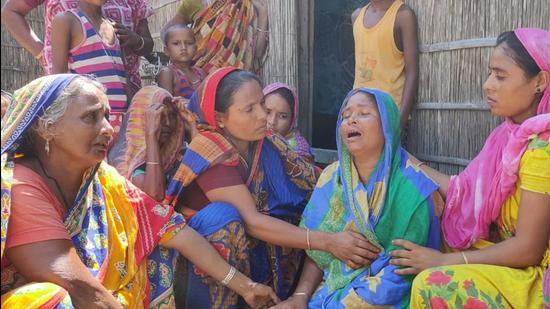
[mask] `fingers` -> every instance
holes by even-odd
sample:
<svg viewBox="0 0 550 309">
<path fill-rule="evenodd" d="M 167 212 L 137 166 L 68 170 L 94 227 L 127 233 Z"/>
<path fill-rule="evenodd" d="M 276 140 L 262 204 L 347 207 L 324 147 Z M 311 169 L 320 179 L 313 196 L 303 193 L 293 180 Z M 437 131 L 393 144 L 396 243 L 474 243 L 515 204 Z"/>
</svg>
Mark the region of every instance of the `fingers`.
<svg viewBox="0 0 550 309">
<path fill-rule="evenodd" d="M 411 259 L 401 258 L 399 259 L 391 259 L 389 263 L 393 265 L 407 267 L 414 267 L 413 262 Z"/>
<path fill-rule="evenodd" d="M 407 268 L 398 269 L 394 270 L 394 273 L 400 275 L 415 275 L 419 273 L 420 272 L 418 269 L 411 267 Z"/>
<path fill-rule="evenodd" d="M 405 250 L 395 250 L 391 252 L 390 251 L 390 256 L 397 258 L 405 258 L 409 259 L 413 257 L 414 255 L 411 251 Z"/>
<path fill-rule="evenodd" d="M 420 246 L 412 242 L 402 239 L 396 239 L 391 242 L 394 244 L 394 245 L 402 247 L 408 250 L 413 250 L 419 248 L 420 248 Z"/>
<path fill-rule="evenodd" d="M 372 244 L 367 240 L 360 234 L 356 233 L 353 233 L 356 235 L 353 235 L 357 240 L 356 246 L 374 253 L 379 253 L 380 251 L 380 249 Z"/>
<path fill-rule="evenodd" d="M 376 259 L 378 256 L 378 254 L 362 248 L 356 247 L 353 251 L 356 257 L 357 256 L 365 260 L 369 260 L 369 262 Z"/>
<path fill-rule="evenodd" d="M 272 289 L 270 289 L 269 294 L 269 296 L 274 303 L 274 304 L 278 304 L 280 301 L 280 300 L 276 294 Z"/>
</svg>

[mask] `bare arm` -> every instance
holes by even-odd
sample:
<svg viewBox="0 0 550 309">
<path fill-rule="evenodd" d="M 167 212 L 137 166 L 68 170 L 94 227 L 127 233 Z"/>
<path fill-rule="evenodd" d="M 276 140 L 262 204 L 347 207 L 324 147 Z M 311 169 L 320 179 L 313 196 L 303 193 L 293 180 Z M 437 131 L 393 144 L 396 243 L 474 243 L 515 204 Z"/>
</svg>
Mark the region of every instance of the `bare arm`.
<svg viewBox="0 0 550 309">
<path fill-rule="evenodd" d="M 206 271 L 211 277 L 218 281 L 222 281 L 228 273 L 230 269 L 230 265 L 224 260 L 208 241 L 191 228 L 186 226 L 177 234 L 171 239 L 162 244 L 169 248 L 174 248 L 199 268 Z M 259 299 L 255 299 L 257 306 L 262 307 L 270 303 L 274 303 L 278 302 L 278 298 L 272 290 L 264 286 L 255 284 L 252 280 L 241 273 L 238 270 L 233 278 L 229 283 L 228 287 L 244 297 L 249 304 L 259 294 L 264 296 Z"/>
<path fill-rule="evenodd" d="M 438 184 L 439 187 L 438 190 L 444 200 L 446 199 L 446 195 L 448 190 L 450 180 L 450 176 L 442 173 L 424 164 L 423 163 L 420 167 L 423 172 L 434 181 Z M 409 157 L 413 164 L 419 165 L 421 162 L 417 158 L 410 154 L 409 153 Z"/>
<path fill-rule="evenodd" d="M 151 53 L 153 48 L 154 43 L 149 30 L 148 23 L 147 19 L 141 19 L 136 28 L 136 32 L 129 28 L 117 22 L 114 26 L 116 34 L 121 43 L 121 47 L 137 55 L 143 56 Z"/>
<path fill-rule="evenodd" d="M 159 83 L 159 86 L 165 89 L 173 95 L 174 95 L 174 76 L 172 72 L 168 67 L 163 67 L 159 73 L 158 79 Z"/>
<path fill-rule="evenodd" d="M 360 8 L 358 8 L 352 13 L 351 18 L 352 25 L 354 24 L 356 20 L 359 15 L 360 12 L 362 8 L 361 6 Z"/>
<path fill-rule="evenodd" d="M 27 50 L 34 56 L 38 56 L 43 49 L 43 44 L 41 41 L 31 28 L 25 18 L 32 10 L 33 8 L 26 4 L 24 0 L 8 0 L 1 9 L 1 19 L 2 23 L 14 37 L 18 44 L 25 48 Z"/>
<path fill-rule="evenodd" d="M 164 198 L 166 187 L 163 165 L 161 161 L 159 140 L 160 124 L 162 112 L 167 107 L 161 102 L 157 102 L 147 107 L 144 112 L 145 116 L 145 130 L 146 152 L 145 175 L 134 177 L 131 182 L 157 201 L 162 201 Z"/>
<path fill-rule="evenodd" d="M 266 52 L 269 38 L 269 23 L 267 2 L 264 0 L 252 0 L 253 4 L 256 9 L 257 15 L 257 26 L 260 30 L 256 30 L 257 33 L 254 53 L 255 57 L 254 61 L 255 65 L 254 69 L 257 70 L 261 69 L 262 61 Z"/>
<path fill-rule="evenodd" d="M 136 30 L 138 35 L 142 37 L 144 41 L 144 46 L 140 49 L 135 51 L 136 54 L 142 56 L 148 55 L 153 51 L 154 43 L 154 42 L 151 35 L 147 19 L 143 19 L 141 20 L 140 20 Z M 139 45 L 135 47 L 138 49 Z"/>
<path fill-rule="evenodd" d="M 98 280 L 91 275 L 85 266 L 81 261 L 72 244 L 69 240 L 48 240 L 20 246 L 14 247 L 6 251 L 7 256 L 10 261 L 26 280 L 32 282 L 51 282 L 67 290 L 71 298 L 73 305 L 77 308 L 123 308 L 116 300 L 101 284 Z"/>
<path fill-rule="evenodd" d="M 272 308 L 275 309 L 300 308 L 306 309 L 308 304 L 309 300 L 314 293 L 317 287 L 323 278 L 323 273 L 321 269 L 319 269 L 315 262 L 306 256 L 304 263 L 303 269 L 297 287 L 296 287 L 294 295 L 290 296 L 287 300 Z"/>
<path fill-rule="evenodd" d="M 419 73 L 419 65 L 418 32 L 417 19 L 414 12 L 406 6 L 403 6 L 399 11 L 397 15 L 397 22 L 401 38 L 405 63 L 405 82 L 402 97 L 400 116 L 401 129 L 404 130 L 407 125 L 409 117 L 412 111 L 417 97 Z"/>
<path fill-rule="evenodd" d="M 71 48 L 72 30 L 74 26 L 72 22 L 73 18 L 70 13 L 65 12 L 59 14 L 53 19 L 51 40 L 52 44 L 56 48 L 52 48 L 53 55 L 52 70 L 52 74 L 60 74 L 68 72 L 68 65 L 69 51 Z"/>
<path fill-rule="evenodd" d="M 247 232 L 254 237 L 273 244 L 292 248 L 307 249 L 307 234 L 306 230 L 286 222 L 270 216 L 259 213 L 256 208 L 256 204 L 246 186 L 243 184 L 233 186 L 214 189 L 206 192 L 207 198 L 211 201 L 227 202 L 235 206 L 246 224 Z M 344 232 L 333 234 L 317 231 L 310 231 L 310 241 L 311 249 L 316 250 L 321 250 L 332 253 L 341 260 L 356 268 L 368 264 L 377 257 L 378 249 L 372 245 L 358 233 Z M 349 264 L 350 259 L 353 263 Z"/>
<path fill-rule="evenodd" d="M 550 226 L 547 221 L 550 216 L 550 196 L 538 193 L 522 190 L 516 232 L 514 236 L 494 245 L 482 249 L 464 252 L 469 264 L 485 264 L 519 268 L 523 268 L 539 264 L 547 247 L 550 234 Z M 437 251 L 412 244 L 403 240 L 399 240 L 394 243 L 408 250 L 397 250 L 391 253 L 395 257 L 400 257 L 392 263 L 409 267 L 395 271 L 401 274 L 407 274 L 416 273 L 430 267 L 445 265 L 464 264 L 464 258 L 461 252 L 444 254 Z"/>
</svg>

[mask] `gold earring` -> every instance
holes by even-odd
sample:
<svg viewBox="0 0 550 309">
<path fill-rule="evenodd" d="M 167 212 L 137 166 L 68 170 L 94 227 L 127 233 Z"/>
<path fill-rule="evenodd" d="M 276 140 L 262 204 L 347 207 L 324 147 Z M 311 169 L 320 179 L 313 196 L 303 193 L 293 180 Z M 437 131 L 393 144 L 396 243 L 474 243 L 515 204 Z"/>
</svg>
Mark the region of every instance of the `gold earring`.
<svg viewBox="0 0 550 309">
<path fill-rule="evenodd" d="M 49 155 L 50 149 L 50 143 L 49 145 L 50 140 L 46 140 L 45 147 L 46 154 Z"/>
</svg>

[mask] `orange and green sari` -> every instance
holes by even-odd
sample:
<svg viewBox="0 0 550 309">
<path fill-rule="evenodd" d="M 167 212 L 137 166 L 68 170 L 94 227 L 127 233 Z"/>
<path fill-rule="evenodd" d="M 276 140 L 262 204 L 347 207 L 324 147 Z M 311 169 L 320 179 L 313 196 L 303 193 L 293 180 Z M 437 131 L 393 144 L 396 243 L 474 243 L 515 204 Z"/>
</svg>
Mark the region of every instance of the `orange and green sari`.
<svg viewBox="0 0 550 309">
<path fill-rule="evenodd" d="M 133 308 L 156 307 L 174 307 L 174 300 L 172 290 L 173 274 L 176 252 L 158 245 L 170 239 L 185 226 L 185 222 L 181 216 L 173 211 L 172 207 L 159 204 L 142 192 L 119 174 L 114 168 L 103 162 L 93 167 L 86 173 L 76 199 L 65 215 L 64 222 L 77 252 L 91 274 L 99 280 L 107 290 L 111 291 L 118 301 L 125 307 Z M 2 196 L 1 255 L 4 258 L 11 205 L 11 187 L 13 182 L 14 160 L 21 141 L 27 131 L 77 75 L 69 74 L 44 76 L 32 82 L 15 93 L 16 104 L 12 105 L 7 113 L 1 136 L 1 168 L 2 172 L 1 191 Z M 3 308 L 72 308 L 71 298 L 67 291 L 57 285 L 47 282 L 28 283 L 11 264 L 2 268 L 2 277 L 1 284 L 2 294 L 1 303 Z"/>
</svg>

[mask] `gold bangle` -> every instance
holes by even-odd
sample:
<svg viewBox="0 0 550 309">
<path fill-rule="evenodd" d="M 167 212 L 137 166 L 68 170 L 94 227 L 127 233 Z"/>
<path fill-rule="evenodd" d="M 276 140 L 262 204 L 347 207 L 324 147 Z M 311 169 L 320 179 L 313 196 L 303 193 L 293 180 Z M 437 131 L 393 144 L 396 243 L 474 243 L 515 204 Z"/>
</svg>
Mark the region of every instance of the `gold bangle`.
<svg viewBox="0 0 550 309">
<path fill-rule="evenodd" d="M 304 292 L 297 292 L 293 293 L 293 296 L 306 296 L 308 298 L 310 297 L 308 293 Z"/>
<path fill-rule="evenodd" d="M 464 251 L 461 251 L 461 253 L 463 257 L 465 264 L 469 264 L 468 260 Z"/>
<path fill-rule="evenodd" d="M 309 228 L 307 229 L 306 230 L 306 238 L 307 246 L 308 250 L 311 250 L 310 239 L 310 232 Z"/>
</svg>

